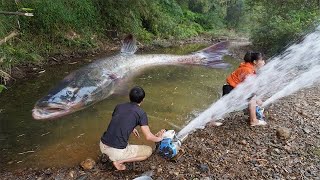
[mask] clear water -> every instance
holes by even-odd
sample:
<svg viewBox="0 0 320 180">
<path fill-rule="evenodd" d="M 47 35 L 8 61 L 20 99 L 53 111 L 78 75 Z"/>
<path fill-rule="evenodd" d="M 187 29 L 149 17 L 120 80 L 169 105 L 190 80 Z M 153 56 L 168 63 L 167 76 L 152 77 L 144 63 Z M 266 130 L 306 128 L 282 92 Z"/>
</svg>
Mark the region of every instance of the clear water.
<svg viewBox="0 0 320 180">
<path fill-rule="evenodd" d="M 231 93 L 215 102 L 187 125 L 179 132 L 179 136 L 183 136 L 198 128 L 203 128 L 205 124 L 213 120 L 213 121 L 221 118 L 228 113 L 245 108 L 247 105 L 247 100 L 254 92 L 260 99 L 264 100 L 264 107 L 274 102 L 280 98 L 287 96 L 303 88 L 311 86 L 320 82 L 320 25 L 314 32 L 309 34 L 300 42 L 292 45 L 281 54 L 268 60 L 266 65 L 259 71 L 256 77 L 247 78 L 245 82 L 240 85 L 234 90 Z"/>
<path fill-rule="evenodd" d="M 8 90 L 4 91 L 0 96 L 0 170 L 9 169 L 15 169 L 25 167 L 48 167 L 71 166 L 79 163 L 87 157 L 97 158 L 100 153 L 98 145 L 100 137 L 106 128 L 110 120 L 112 112 L 116 104 L 128 101 L 128 89 L 124 89 L 124 91 L 110 97 L 92 106 L 80 111 L 53 121 L 37 121 L 32 119 L 31 115 L 31 111 L 36 101 L 43 96 L 64 77 L 72 71 L 84 65 L 82 64 L 76 64 L 70 65 L 63 65 L 48 67 L 45 72 L 36 77 L 23 82 L 19 82 Z M 226 57 L 226 61 L 232 63 L 235 67 L 228 69 L 213 69 L 197 66 L 169 66 L 150 68 L 145 70 L 127 84 L 129 88 L 135 85 L 142 86 L 146 92 L 146 98 L 141 107 L 147 112 L 151 129 L 154 133 L 163 128 L 179 130 L 189 121 L 193 119 L 201 112 L 220 97 L 221 87 L 224 82 L 226 77 L 237 65 L 240 61 L 235 61 L 230 57 Z M 152 53 L 186 54 L 203 48 L 205 47 L 204 46 L 186 46 L 182 47 L 157 50 Z M 131 137 L 130 143 L 142 143 L 152 145 L 144 140 Z"/>
</svg>

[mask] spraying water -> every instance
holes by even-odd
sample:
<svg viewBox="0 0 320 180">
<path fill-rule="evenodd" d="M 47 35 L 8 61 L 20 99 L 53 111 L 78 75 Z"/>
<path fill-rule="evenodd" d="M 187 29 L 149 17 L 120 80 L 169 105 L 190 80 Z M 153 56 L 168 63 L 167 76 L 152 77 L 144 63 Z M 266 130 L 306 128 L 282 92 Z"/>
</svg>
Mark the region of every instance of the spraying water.
<svg viewBox="0 0 320 180">
<path fill-rule="evenodd" d="M 254 93 L 261 99 L 266 99 L 263 106 L 266 106 L 280 98 L 287 96 L 299 90 L 300 89 L 308 87 L 320 81 L 320 26 L 318 26 L 314 32 L 306 36 L 302 42 L 291 46 L 280 55 L 269 60 L 265 66 L 259 70 L 258 75 L 249 77 L 242 83 L 235 88 L 231 93 L 223 97 L 213 104 L 206 110 L 193 120 L 179 132 L 178 136 L 182 137 L 194 130 L 199 128 L 203 128 L 208 122 L 220 119 L 226 114 L 238 110 L 244 109 L 248 104 L 248 99 Z"/>
</svg>

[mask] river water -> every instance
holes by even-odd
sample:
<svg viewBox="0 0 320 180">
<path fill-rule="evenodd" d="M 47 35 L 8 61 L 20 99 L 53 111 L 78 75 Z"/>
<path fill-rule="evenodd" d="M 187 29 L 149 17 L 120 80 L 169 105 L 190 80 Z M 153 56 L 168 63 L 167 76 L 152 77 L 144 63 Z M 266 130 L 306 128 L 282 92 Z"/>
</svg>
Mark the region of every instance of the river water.
<svg viewBox="0 0 320 180">
<path fill-rule="evenodd" d="M 226 76 L 240 63 L 227 55 L 224 59 L 234 66 L 227 69 L 214 69 L 198 66 L 166 66 L 150 68 L 145 70 L 128 82 L 128 86 L 123 91 L 85 109 L 67 116 L 51 121 L 38 121 L 33 119 L 31 115 L 31 111 L 36 101 L 46 94 L 47 92 L 68 74 L 72 71 L 84 66 L 84 64 L 70 64 L 47 67 L 44 73 L 39 74 L 39 76 L 25 81 L 20 81 L 4 92 L 0 96 L 0 171 L 7 169 L 16 169 L 26 167 L 66 167 L 78 164 L 89 156 L 96 160 L 100 152 L 98 144 L 101 135 L 107 127 L 111 117 L 112 112 L 116 104 L 128 101 L 128 89 L 136 85 L 142 86 L 146 92 L 146 97 L 141 107 L 148 113 L 150 129 L 155 133 L 161 129 L 174 129 L 178 131 L 184 127 L 188 122 L 196 117 L 212 103 L 218 99 L 221 95 L 221 88 Z M 206 47 L 202 45 L 190 45 L 181 47 L 155 50 L 153 53 L 186 54 Z M 133 136 L 130 139 L 130 143 L 147 144 L 152 145 L 154 144 L 146 142 L 143 138 L 139 139 Z M 87 58 L 80 61 L 85 62 L 93 61 L 96 58 Z"/>
</svg>

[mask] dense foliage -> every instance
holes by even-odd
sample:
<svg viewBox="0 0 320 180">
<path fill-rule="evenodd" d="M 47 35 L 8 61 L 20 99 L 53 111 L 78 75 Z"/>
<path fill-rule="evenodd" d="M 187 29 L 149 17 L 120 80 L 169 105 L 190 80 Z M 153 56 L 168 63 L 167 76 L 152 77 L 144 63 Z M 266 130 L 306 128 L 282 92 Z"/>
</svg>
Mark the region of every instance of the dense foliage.
<svg viewBox="0 0 320 180">
<path fill-rule="evenodd" d="M 319 21 L 320 0 L 243 0 L 120 0 L 57 0 L 53 1 L 35 0 L 22 1 L 16 0 L 0 1 L 0 41 L 15 30 L 19 35 L 0 45 L 0 70 L 7 73 L 12 65 L 26 63 L 41 63 L 45 56 L 55 53 L 61 53 L 75 51 L 90 50 L 99 47 L 110 39 L 123 37 L 123 34 L 132 33 L 141 41 L 146 43 L 156 39 L 182 39 L 203 34 L 207 34 L 212 36 L 229 35 L 233 33 L 240 35 L 249 35 L 256 48 L 270 54 L 279 53 L 286 45 L 314 28 Z M 33 13 L 34 17 L 2 15 L 1 11 L 17 12 L 28 12 Z"/>
<path fill-rule="evenodd" d="M 314 31 L 314 28 L 319 25 L 320 5 L 320 0 L 288 0 L 284 1 L 274 0 L 246 0 L 247 5 L 247 13 L 252 15 L 248 18 L 252 20 L 250 24 L 252 26 L 250 35 L 252 41 L 256 47 L 262 50 L 270 55 L 276 54 L 280 52 L 288 45 L 298 40 L 305 35 L 311 31 Z"/>
<path fill-rule="evenodd" d="M 224 21 L 226 5 L 220 5 L 210 0 L 124 0 L 120 1 L 116 0 L 63 0 L 47 1 L 39 0 L 19 1 L 9 0 L 0 2 L 0 11 L 21 12 L 27 11 L 33 13 L 35 17 L 15 16 L 7 16 L 0 14 L 0 38 L 3 38 L 11 32 L 15 30 L 19 32 L 19 36 L 1 46 L 0 55 L 6 61 L 11 63 L 23 63 L 38 62 L 42 60 L 40 56 L 44 56 L 54 53 L 62 53 L 66 50 L 83 50 L 95 48 L 102 42 L 111 38 L 115 38 L 126 33 L 133 33 L 140 41 L 149 42 L 154 39 L 177 39 L 186 38 L 214 30 L 219 30 L 224 29 L 225 25 Z"/>
</svg>

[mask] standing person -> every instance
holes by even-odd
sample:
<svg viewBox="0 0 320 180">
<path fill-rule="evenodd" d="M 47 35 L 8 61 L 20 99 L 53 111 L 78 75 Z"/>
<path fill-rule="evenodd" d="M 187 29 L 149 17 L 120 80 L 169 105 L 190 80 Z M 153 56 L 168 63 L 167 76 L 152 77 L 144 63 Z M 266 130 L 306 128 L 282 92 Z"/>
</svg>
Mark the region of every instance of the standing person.
<svg viewBox="0 0 320 180">
<path fill-rule="evenodd" d="M 244 62 L 240 64 L 240 66 L 227 77 L 227 84 L 223 86 L 223 95 L 225 95 L 229 93 L 238 85 L 243 82 L 246 78 L 247 77 L 251 75 L 255 75 L 257 70 L 261 68 L 261 67 L 265 65 L 265 62 L 261 53 L 257 52 L 247 52 L 244 57 Z M 253 95 L 253 97 L 249 99 L 249 104 L 248 108 L 249 112 L 249 122 L 251 126 L 264 125 L 268 124 L 265 121 L 257 119 L 256 113 L 256 109 L 257 105 L 262 105 L 262 101 L 258 99 L 257 99 L 255 95 Z"/>
<path fill-rule="evenodd" d="M 155 135 L 151 133 L 148 124 L 148 120 L 147 116 L 145 112 L 140 106 L 143 101 L 145 94 L 144 90 L 140 87 L 135 87 L 131 89 L 129 94 L 130 102 L 119 104 L 116 106 L 113 112 L 111 121 L 107 129 L 102 136 L 100 140 L 100 148 L 101 152 L 109 156 L 109 160 L 110 159 L 117 170 L 125 170 L 126 166 L 123 164 L 127 162 L 141 161 L 147 159 L 152 153 L 152 148 L 148 146 L 144 145 L 129 145 L 128 140 L 131 133 L 138 137 L 141 137 L 136 129 L 136 126 L 140 126 L 143 134 L 147 140 L 154 142 L 158 142 L 162 140 L 162 136 L 165 131 L 164 129 L 160 131 Z"/>
</svg>

